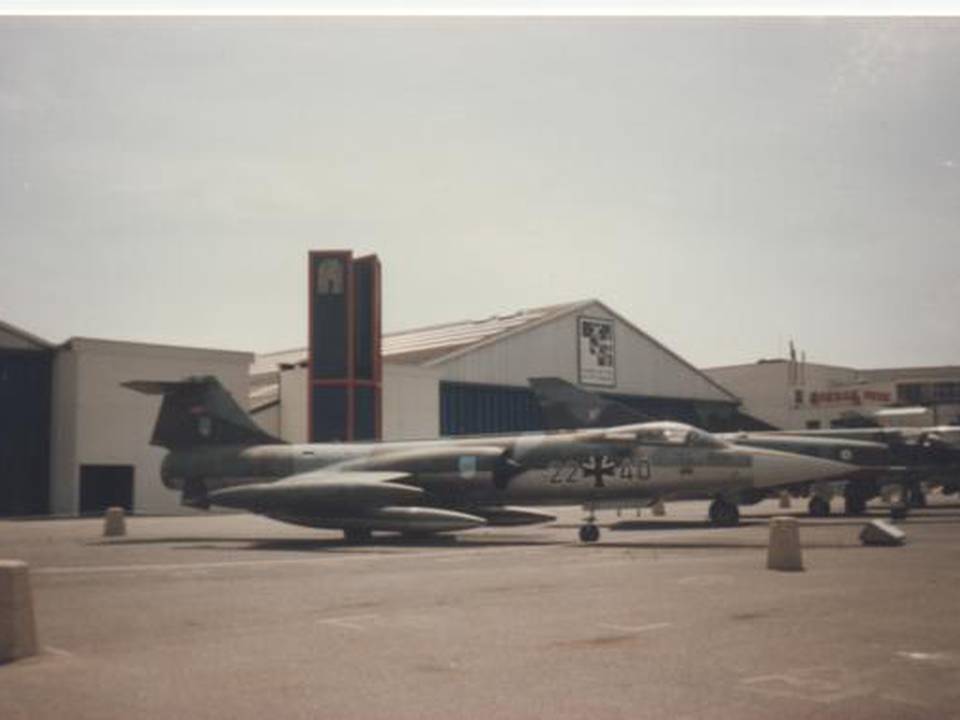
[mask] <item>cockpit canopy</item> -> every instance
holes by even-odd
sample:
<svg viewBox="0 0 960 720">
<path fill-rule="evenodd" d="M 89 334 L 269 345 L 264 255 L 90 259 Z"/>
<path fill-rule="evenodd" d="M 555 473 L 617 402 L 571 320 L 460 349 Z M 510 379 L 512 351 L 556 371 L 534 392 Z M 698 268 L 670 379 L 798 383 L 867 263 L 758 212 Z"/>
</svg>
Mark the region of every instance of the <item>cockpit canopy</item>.
<svg viewBox="0 0 960 720">
<path fill-rule="evenodd" d="M 622 437 L 626 439 L 633 439 L 637 442 L 644 444 L 680 447 L 709 448 L 720 449 L 728 447 L 727 443 L 716 436 L 692 426 L 675 422 L 652 422 L 612 428 L 607 433 L 612 437 Z"/>
</svg>

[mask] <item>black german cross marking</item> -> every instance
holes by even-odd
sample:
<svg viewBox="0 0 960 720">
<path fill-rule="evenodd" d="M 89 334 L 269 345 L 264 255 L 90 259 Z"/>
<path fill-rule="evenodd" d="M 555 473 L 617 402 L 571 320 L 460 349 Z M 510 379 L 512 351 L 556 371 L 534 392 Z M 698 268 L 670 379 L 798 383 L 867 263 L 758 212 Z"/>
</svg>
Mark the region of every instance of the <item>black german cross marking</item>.
<svg viewBox="0 0 960 720">
<path fill-rule="evenodd" d="M 614 476 L 617 465 L 614 461 L 605 456 L 595 455 L 580 464 L 584 477 L 592 477 L 595 482 L 595 488 L 604 488 L 604 476 Z"/>
</svg>

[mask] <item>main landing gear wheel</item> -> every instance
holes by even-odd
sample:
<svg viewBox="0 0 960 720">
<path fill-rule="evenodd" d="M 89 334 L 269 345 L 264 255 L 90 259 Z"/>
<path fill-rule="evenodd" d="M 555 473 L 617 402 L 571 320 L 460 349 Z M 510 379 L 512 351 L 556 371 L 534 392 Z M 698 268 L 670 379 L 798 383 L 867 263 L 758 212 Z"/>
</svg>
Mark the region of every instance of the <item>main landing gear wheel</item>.
<svg viewBox="0 0 960 720">
<path fill-rule="evenodd" d="M 739 510 L 736 504 L 722 499 L 716 499 L 710 504 L 708 513 L 711 524 L 721 527 L 731 527 L 739 524 Z"/>
<path fill-rule="evenodd" d="M 353 544 L 360 544 L 370 542 L 372 539 L 372 530 L 365 528 L 347 528 L 343 530 L 345 542 Z"/>
<path fill-rule="evenodd" d="M 829 516 L 831 510 L 829 501 L 822 497 L 818 496 L 815 496 L 810 499 L 808 506 L 809 515 L 813 517 L 825 517 Z"/>
<path fill-rule="evenodd" d="M 600 534 L 599 529 L 594 523 L 588 523 L 581 526 L 579 530 L 579 537 L 582 542 L 587 543 L 596 542 L 599 538 Z"/>
</svg>

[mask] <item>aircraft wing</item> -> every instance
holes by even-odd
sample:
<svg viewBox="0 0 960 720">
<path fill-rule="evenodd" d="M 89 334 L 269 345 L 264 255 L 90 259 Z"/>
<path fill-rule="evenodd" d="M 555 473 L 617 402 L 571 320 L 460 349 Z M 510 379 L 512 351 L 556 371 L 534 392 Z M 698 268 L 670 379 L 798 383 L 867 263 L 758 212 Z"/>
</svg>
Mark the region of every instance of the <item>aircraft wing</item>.
<svg viewBox="0 0 960 720">
<path fill-rule="evenodd" d="M 422 488 L 402 483 L 411 476 L 406 472 L 314 471 L 288 477 L 278 481 L 243 485 L 223 489 L 210 493 L 210 501 L 218 505 L 239 508 L 263 514 L 310 513 L 320 514 L 364 509 L 414 501 L 424 494 Z"/>
<path fill-rule="evenodd" d="M 362 528 L 369 530 L 441 532 L 463 530 L 488 524 L 485 517 L 443 508 L 415 505 L 425 494 L 421 488 L 402 482 L 411 478 L 409 473 L 401 472 L 349 470 L 321 470 L 296 475 L 273 482 L 243 485 L 211 492 L 208 499 L 214 504 L 238 508 L 293 523 L 319 527 Z"/>
</svg>

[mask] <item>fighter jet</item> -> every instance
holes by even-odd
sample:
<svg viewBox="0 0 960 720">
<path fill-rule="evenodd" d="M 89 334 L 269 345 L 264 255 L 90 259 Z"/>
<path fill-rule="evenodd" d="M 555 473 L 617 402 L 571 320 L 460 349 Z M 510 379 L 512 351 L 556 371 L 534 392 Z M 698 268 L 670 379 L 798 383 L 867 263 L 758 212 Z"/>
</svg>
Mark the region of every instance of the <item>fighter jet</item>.
<svg viewBox="0 0 960 720">
<path fill-rule="evenodd" d="M 855 440 L 880 444 L 887 448 L 892 463 L 901 468 L 900 478 L 894 481 L 901 486 L 908 505 L 923 507 L 926 503 L 924 484 L 939 485 L 945 495 L 960 492 L 960 426 L 926 426 L 917 427 L 836 428 L 798 431 L 780 431 L 780 436 L 800 436 L 821 439 L 830 438 L 841 441 Z M 880 492 L 878 483 L 875 494 Z"/>
<path fill-rule="evenodd" d="M 859 471 L 850 474 L 840 483 L 816 482 L 808 480 L 798 483 L 785 482 L 751 494 L 741 493 L 740 504 L 752 504 L 770 496 L 771 492 L 788 491 L 792 494 L 810 496 L 808 509 L 811 516 L 824 517 L 830 514 L 830 499 L 835 491 L 834 484 L 842 484 L 847 514 L 862 514 L 869 499 L 879 494 L 882 484 L 906 482 L 906 468 L 894 463 L 905 459 L 900 455 L 895 456 L 888 444 L 874 440 L 872 435 L 849 436 L 837 434 L 812 436 L 799 432 L 765 431 L 756 432 L 718 433 L 714 437 L 737 446 L 778 451 L 834 460 L 855 465 Z M 616 418 L 618 422 L 651 421 L 655 419 L 622 403 L 596 395 L 559 378 L 545 377 L 528 379 L 542 409 L 549 428 L 586 428 L 609 418 Z"/>
<path fill-rule="evenodd" d="M 720 525 L 737 524 L 739 497 L 765 491 L 769 486 L 845 477 L 853 468 L 845 463 L 768 450 L 739 448 L 694 427 L 675 422 L 651 422 L 560 432 L 442 439 L 415 442 L 287 444 L 258 428 L 214 377 L 198 377 L 175 382 L 134 380 L 123 384 L 132 390 L 163 397 L 150 443 L 168 449 L 160 473 L 166 487 L 182 492 L 182 503 L 203 509 L 215 505 L 246 510 L 284 522 L 313 527 L 340 529 L 351 543 L 369 540 L 373 531 L 424 534 L 459 531 L 482 526 L 533 524 L 556 519 L 546 513 L 514 505 L 583 505 L 588 513 L 578 533 L 584 543 L 599 539 L 594 510 L 610 503 L 653 502 L 660 498 L 712 497 L 711 518 Z"/>
</svg>

